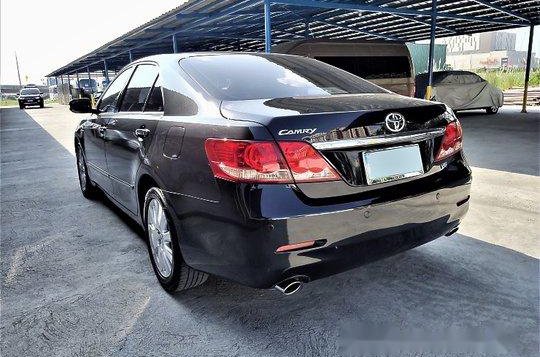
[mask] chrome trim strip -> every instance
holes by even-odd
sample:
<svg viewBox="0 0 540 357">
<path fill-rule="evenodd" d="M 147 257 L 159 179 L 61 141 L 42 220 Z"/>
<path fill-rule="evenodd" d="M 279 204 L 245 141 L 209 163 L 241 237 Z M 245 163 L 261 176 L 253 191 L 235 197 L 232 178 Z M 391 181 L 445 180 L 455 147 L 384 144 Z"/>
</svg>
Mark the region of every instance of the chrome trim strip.
<svg viewBox="0 0 540 357">
<path fill-rule="evenodd" d="M 208 199 L 191 195 L 178 192 L 170 191 L 161 189 L 163 190 L 161 191 L 168 193 L 168 194 L 177 195 L 185 197 L 194 199 L 211 203 L 219 203 L 219 201 L 215 200 Z"/>
<path fill-rule="evenodd" d="M 445 128 L 438 128 L 433 130 L 410 133 L 406 135 L 400 134 L 393 134 L 385 136 L 380 136 L 331 141 L 323 142 L 315 142 L 311 144 L 315 149 L 322 150 L 342 149 L 358 147 L 364 147 L 402 143 L 414 143 L 434 138 L 443 135 L 445 131 Z"/>
</svg>

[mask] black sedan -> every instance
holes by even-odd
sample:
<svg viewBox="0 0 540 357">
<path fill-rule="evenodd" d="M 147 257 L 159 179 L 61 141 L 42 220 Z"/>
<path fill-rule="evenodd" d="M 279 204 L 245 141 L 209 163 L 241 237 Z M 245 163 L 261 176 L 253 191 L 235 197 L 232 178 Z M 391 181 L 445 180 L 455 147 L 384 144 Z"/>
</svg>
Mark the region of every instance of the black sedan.
<svg viewBox="0 0 540 357">
<path fill-rule="evenodd" d="M 44 101 L 43 96 L 39 89 L 32 87 L 27 88 L 23 88 L 19 93 L 18 97 L 17 97 L 20 110 L 28 106 L 38 106 L 43 109 L 44 105 Z"/>
<path fill-rule="evenodd" d="M 462 130 L 459 122 L 445 105 L 394 94 L 349 73 L 313 59 L 288 55 L 248 53 L 194 53 L 152 56 L 134 62 L 123 68 L 92 109 L 88 99 L 75 99 L 70 104 L 71 111 L 91 113 L 76 129 L 75 142 L 81 191 L 85 197 L 93 198 L 101 191 L 145 229 L 152 264 L 159 282 L 169 293 L 202 284 L 211 273 L 256 288 L 274 287 L 286 294 L 294 293 L 306 282 L 331 275 L 420 245 L 456 231 L 468 208 L 471 173 L 462 151 Z"/>
</svg>

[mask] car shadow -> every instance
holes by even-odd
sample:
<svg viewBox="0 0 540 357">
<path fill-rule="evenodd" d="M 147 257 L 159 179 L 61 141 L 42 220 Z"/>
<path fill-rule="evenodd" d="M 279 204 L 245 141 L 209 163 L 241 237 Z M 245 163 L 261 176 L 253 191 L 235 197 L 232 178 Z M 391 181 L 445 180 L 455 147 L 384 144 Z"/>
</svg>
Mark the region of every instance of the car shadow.
<svg viewBox="0 0 540 357">
<path fill-rule="evenodd" d="M 505 348 L 513 355 L 525 356 L 533 352 L 539 338 L 529 333 L 538 329 L 538 260 L 508 249 L 457 234 L 450 238 L 442 238 L 419 248 L 340 274 L 306 284 L 301 291 L 291 296 L 284 296 L 276 291 L 252 289 L 217 278 L 212 278 L 203 286 L 178 294 L 174 299 L 183 309 L 188 309 L 195 319 L 233 331 L 238 341 L 250 341 L 255 345 L 266 344 L 269 355 L 281 355 L 286 340 L 295 342 L 286 348 L 299 350 L 288 355 L 301 355 L 301 346 L 313 345 L 313 335 L 331 342 L 329 346 L 316 344 L 317 354 L 325 355 L 345 346 L 339 346 L 339 336 L 348 333 L 347 326 L 362 326 L 366 325 L 418 327 L 428 335 L 432 327 L 449 328 L 456 325 L 489 329 L 498 327 L 502 322 L 510 338 L 505 339 Z"/>
</svg>

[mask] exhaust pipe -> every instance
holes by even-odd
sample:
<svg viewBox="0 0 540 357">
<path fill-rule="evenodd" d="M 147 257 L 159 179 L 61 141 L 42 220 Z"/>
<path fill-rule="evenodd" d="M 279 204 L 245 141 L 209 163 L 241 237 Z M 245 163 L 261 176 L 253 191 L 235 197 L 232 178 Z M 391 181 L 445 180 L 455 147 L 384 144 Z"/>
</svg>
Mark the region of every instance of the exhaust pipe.
<svg viewBox="0 0 540 357">
<path fill-rule="evenodd" d="M 294 276 L 296 277 L 289 278 L 280 282 L 275 285 L 275 289 L 284 294 L 285 295 L 291 295 L 299 291 L 302 287 L 305 282 L 309 281 L 309 278 L 308 278 L 304 276 Z"/>
</svg>

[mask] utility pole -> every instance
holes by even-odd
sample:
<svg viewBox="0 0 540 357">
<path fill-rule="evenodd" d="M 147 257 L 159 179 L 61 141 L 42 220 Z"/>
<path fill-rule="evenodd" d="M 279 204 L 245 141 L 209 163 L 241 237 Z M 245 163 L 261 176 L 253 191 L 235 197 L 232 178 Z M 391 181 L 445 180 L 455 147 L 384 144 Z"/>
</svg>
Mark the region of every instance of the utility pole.
<svg viewBox="0 0 540 357">
<path fill-rule="evenodd" d="M 19 85 L 22 89 L 22 84 L 20 74 L 19 65 L 17 55 L 15 51 L 15 56 L 17 72 L 18 76 Z"/>
</svg>

